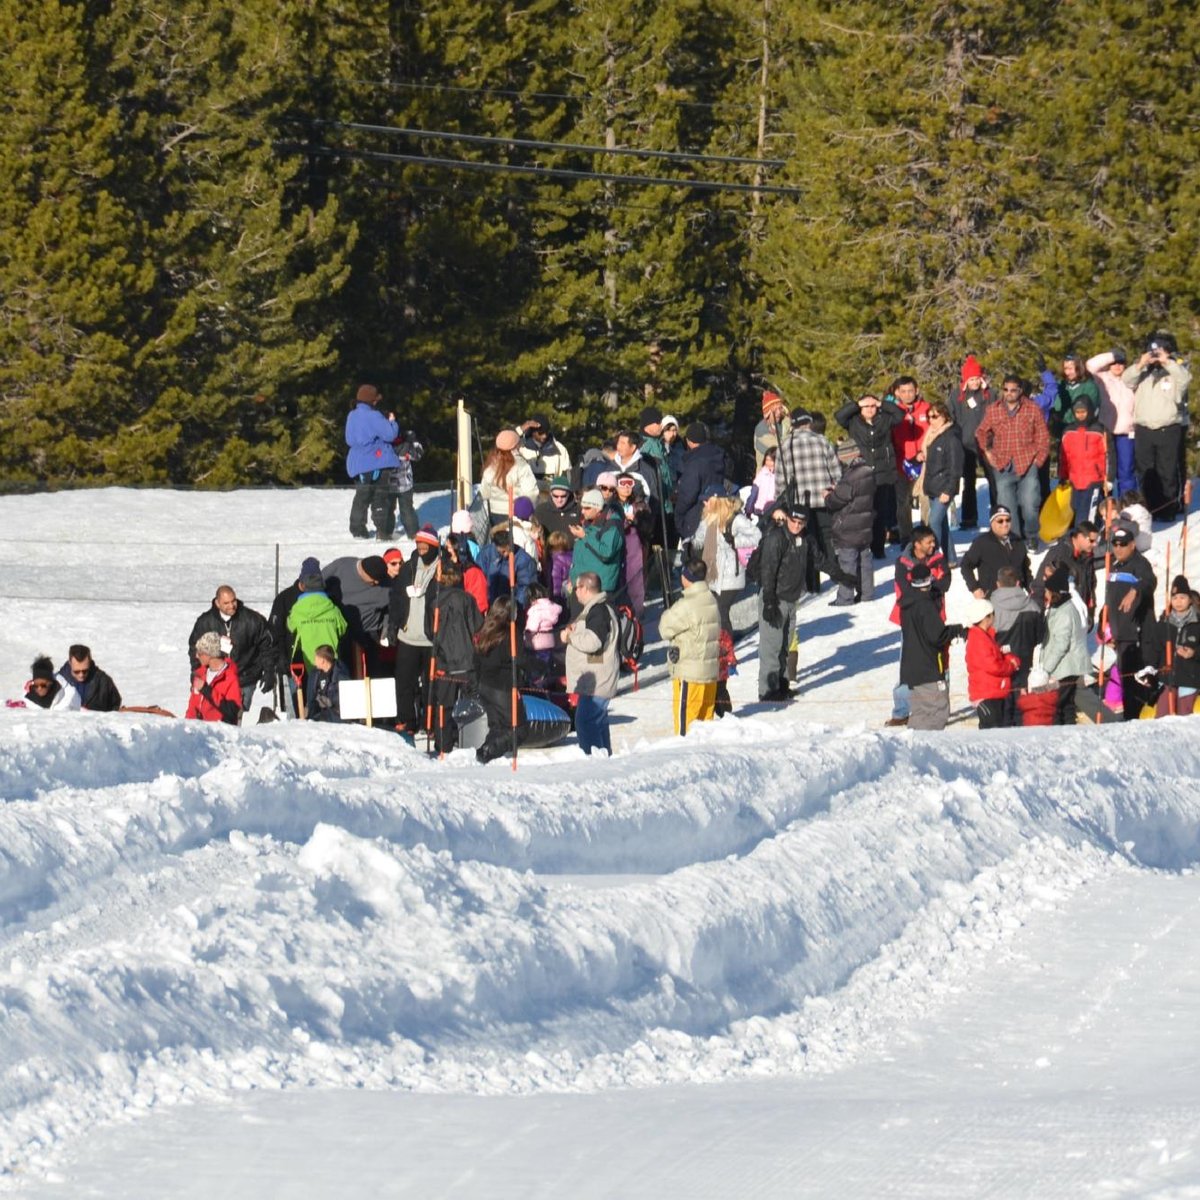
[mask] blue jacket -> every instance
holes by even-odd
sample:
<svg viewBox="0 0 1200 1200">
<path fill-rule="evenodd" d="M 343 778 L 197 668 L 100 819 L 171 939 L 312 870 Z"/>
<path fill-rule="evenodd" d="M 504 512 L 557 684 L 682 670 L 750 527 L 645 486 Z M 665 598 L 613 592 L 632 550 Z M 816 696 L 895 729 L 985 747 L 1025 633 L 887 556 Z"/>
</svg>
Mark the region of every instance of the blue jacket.
<svg viewBox="0 0 1200 1200">
<path fill-rule="evenodd" d="M 489 604 L 499 598 L 510 594 L 507 559 L 501 556 L 493 543 L 489 542 L 481 548 L 475 563 L 483 572 L 487 580 Z M 538 579 L 538 568 L 533 558 L 520 547 L 513 547 L 512 552 L 515 556 L 515 594 L 517 602 L 522 606 L 526 606 L 528 587 Z"/>
<path fill-rule="evenodd" d="M 400 461 L 392 444 L 399 435 L 399 426 L 371 405 L 360 401 L 347 417 L 345 429 L 345 441 L 350 448 L 347 457 L 347 471 L 352 480 L 365 473 L 399 467 Z"/>
</svg>

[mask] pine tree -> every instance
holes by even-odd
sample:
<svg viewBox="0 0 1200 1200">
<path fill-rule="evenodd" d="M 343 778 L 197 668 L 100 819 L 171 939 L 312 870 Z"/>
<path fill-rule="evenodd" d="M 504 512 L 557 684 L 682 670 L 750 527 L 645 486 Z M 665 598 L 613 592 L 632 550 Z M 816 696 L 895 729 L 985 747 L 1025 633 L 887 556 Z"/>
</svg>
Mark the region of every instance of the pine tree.
<svg viewBox="0 0 1200 1200">
<path fill-rule="evenodd" d="M 123 430 L 112 421 L 131 389 L 139 312 L 154 275 L 142 253 L 144 230 L 111 185 L 123 167 L 116 107 L 89 75 L 87 22 L 83 6 L 51 0 L 34 6 L 1 0 L 0 35 L 9 48 L 0 67 L 5 102 L 0 130 L 0 166 L 7 184 L 0 192 L 0 421 L 0 467 L 8 485 L 46 481 L 56 484 L 100 478 L 132 445 L 143 453 L 143 478 L 160 477 L 152 447 L 144 445 L 140 429 Z"/>
<path fill-rule="evenodd" d="M 355 232 L 340 221 L 336 201 L 309 207 L 298 178 L 304 160 L 285 146 L 294 133 L 286 118 L 304 81 L 295 74 L 296 45 L 275 6 L 256 1 L 225 11 L 194 1 L 151 12 L 130 0 L 117 0 L 103 25 L 112 47 L 112 84 L 124 93 L 125 135 L 139 150 L 147 170 L 130 184 L 130 198 L 146 224 L 156 277 L 146 337 L 137 356 L 140 417 L 170 443 L 167 458 L 172 478 L 217 486 L 268 480 L 293 482 L 325 473 L 339 454 L 341 405 L 324 394 L 321 384 L 336 358 L 337 307 L 333 300 L 347 280 L 346 253 Z"/>
</svg>

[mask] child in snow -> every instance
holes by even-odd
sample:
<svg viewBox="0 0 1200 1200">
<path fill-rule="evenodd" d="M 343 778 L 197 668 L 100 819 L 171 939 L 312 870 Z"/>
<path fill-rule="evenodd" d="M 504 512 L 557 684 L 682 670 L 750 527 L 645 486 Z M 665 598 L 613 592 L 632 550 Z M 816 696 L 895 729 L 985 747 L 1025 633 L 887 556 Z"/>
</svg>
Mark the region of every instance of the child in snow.
<svg viewBox="0 0 1200 1200">
<path fill-rule="evenodd" d="M 969 699 L 975 704 L 980 729 L 1011 727 L 1014 713 L 1012 678 L 1022 665 L 1018 657 L 1001 649 L 997 642 L 994 626 L 994 607 L 988 599 L 973 597 L 968 604 L 964 622 L 968 627 L 966 643 L 966 661 Z"/>
<path fill-rule="evenodd" d="M 333 647 L 323 644 L 314 651 L 314 668 L 309 674 L 307 682 L 307 719 L 328 722 L 337 722 L 341 721 L 339 684 L 346 676 L 345 671 L 337 661 Z"/>
<path fill-rule="evenodd" d="M 770 447 L 764 453 L 762 466 L 756 474 L 746 499 L 745 511 L 760 522 L 769 508 L 774 504 L 776 497 L 776 448 Z"/>
<path fill-rule="evenodd" d="M 1086 395 L 1080 393 L 1073 402 L 1074 424 L 1064 432 L 1061 440 L 1059 471 L 1061 479 L 1071 484 L 1075 526 L 1090 519 L 1092 509 L 1109 478 L 1110 472 L 1108 457 L 1106 432 L 1094 418 L 1090 401 Z"/>
<path fill-rule="evenodd" d="M 571 538 L 561 531 L 553 531 L 548 535 L 547 544 L 550 556 L 550 574 L 551 578 L 550 595 L 552 599 L 561 603 L 566 599 L 573 559 L 573 546 Z"/>
<path fill-rule="evenodd" d="M 1076 687 L 1090 675 L 1091 667 L 1083 621 L 1069 594 L 1069 573 L 1065 564 L 1059 563 L 1045 580 L 1046 618 L 1047 632 L 1041 659 L 1041 666 L 1051 679 L 1059 683 L 1053 723 L 1057 725 L 1076 725 Z"/>
</svg>

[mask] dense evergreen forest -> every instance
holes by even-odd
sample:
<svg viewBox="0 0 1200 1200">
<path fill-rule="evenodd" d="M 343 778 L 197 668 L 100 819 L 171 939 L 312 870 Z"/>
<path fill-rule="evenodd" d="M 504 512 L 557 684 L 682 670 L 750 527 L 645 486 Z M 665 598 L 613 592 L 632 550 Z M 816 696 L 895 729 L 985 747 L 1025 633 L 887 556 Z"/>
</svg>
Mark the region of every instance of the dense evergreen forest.
<svg viewBox="0 0 1200 1200">
<path fill-rule="evenodd" d="M 1200 8 L 1190 0 L 532 0 L 444 0 L 422 7 L 413 0 L 175 0 L 155 7 L 135 0 L 0 0 L 4 115 L 0 130 L 0 484 L 9 487 L 90 483 L 285 484 L 342 480 L 344 413 L 358 381 L 374 380 L 405 423 L 445 446 L 453 398 L 464 395 L 487 429 L 538 410 L 553 414 L 572 449 L 653 400 L 682 419 L 701 414 L 748 432 L 766 379 L 790 400 L 829 411 L 849 395 L 913 372 L 931 396 L 943 396 L 968 351 L 997 372 L 1115 344 L 1138 350 L 1148 329 L 1171 328 L 1185 350 L 1197 340 L 1200 290 Z M 750 185 L 726 191 L 615 180 L 614 175 Z M 685 153 L 687 158 L 605 154 L 599 148 Z M 427 477 L 447 477 L 446 452 L 423 463 Z M 495 170 L 497 164 L 555 170 L 557 175 Z M 479 135 L 480 142 L 394 131 Z"/>
</svg>

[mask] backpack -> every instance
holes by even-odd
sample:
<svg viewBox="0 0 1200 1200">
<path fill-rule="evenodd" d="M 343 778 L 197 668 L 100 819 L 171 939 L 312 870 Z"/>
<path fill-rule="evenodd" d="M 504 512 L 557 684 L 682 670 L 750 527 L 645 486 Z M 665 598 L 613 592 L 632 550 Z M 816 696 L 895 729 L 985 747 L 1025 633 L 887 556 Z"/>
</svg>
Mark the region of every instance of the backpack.
<svg viewBox="0 0 1200 1200">
<path fill-rule="evenodd" d="M 644 649 L 644 634 L 642 625 L 629 605 L 623 604 L 615 608 L 618 623 L 617 649 L 620 666 L 634 674 L 634 691 L 638 686 L 637 676 L 641 657 Z"/>
<path fill-rule="evenodd" d="M 762 540 L 755 546 L 745 565 L 744 571 L 747 582 L 757 585 L 761 585 L 761 556 Z"/>
</svg>

